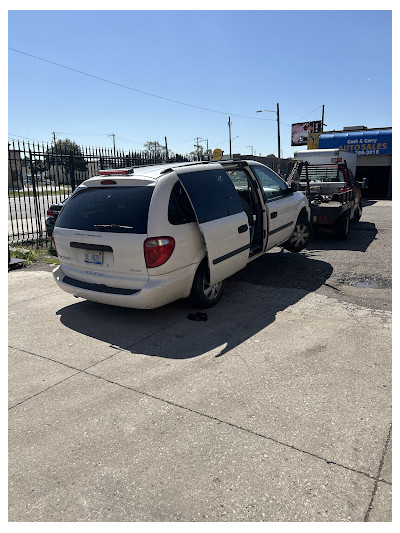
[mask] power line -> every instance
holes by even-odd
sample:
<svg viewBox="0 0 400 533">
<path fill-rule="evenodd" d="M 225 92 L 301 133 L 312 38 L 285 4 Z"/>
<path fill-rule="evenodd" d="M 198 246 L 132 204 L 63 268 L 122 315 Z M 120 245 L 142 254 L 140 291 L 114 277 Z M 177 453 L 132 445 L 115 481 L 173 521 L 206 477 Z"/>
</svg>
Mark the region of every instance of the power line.
<svg viewBox="0 0 400 533">
<path fill-rule="evenodd" d="M 322 105 L 320 105 L 314 109 L 308 113 L 307 113 L 301 117 L 301 118 L 296 121 L 297 122 L 298 122 L 304 118 L 308 116 L 319 109 L 322 108 Z"/>
<path fill-rule="evenodd" d="M 68 70 L 117 86 L 133 91 L 160 99 L 193 108 L 225 115 L 228 115 L 255 120 L 260 120 L 264 121 L 269 120 L 275 120 L 273 119 L 260 119 L 262 118 L 248 116 L 230 113 L 195 105 L 154 94 L 122 84 L 76 69 L 29 53 L 10 47 L 7 48 L 10 50 L 36 59 Z"/>
<path fill-rule="evenodd" d="M 10 133 L 7 135 L 10 137 L 14 137 L 17 139 L 12 139 L 10 140 L 23 139 L 34 141 L 39 143 L 43 143 L 45 144 L 50 142 L 51 141 L 47 141 L 39 140 L 31 138 L 16 134 Z"/>
</svg>

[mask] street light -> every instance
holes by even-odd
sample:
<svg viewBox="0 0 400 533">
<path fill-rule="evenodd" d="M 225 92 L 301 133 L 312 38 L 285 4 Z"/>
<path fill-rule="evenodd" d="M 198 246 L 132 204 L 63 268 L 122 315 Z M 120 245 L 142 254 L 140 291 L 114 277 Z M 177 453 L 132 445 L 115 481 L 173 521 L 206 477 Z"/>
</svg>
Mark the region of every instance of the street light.
<svg viewBox="0 0 400 533">
<path fill-rule="evenodd" d="M 280 149 L 280 128 L 279 109 L 279 103 L 277 103 L 277 107 L 276 111 L 268 110 L 258 110 L 257 113 L 265 112 L 269 112 L 276 113 L 277 117 L 277 122 L 278 142 L 278 159 L 280 159 L 281 150 Z"/>
</svg>

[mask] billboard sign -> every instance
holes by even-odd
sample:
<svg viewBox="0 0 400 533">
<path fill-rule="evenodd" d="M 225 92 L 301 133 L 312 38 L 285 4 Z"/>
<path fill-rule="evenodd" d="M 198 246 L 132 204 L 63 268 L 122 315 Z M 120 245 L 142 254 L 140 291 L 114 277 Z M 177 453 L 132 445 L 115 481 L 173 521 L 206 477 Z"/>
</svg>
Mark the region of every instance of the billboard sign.
<svg viewBox="0 0 400 533">
<path fill-rule="evenodd" d="M 322 121 L 320 120 L 318 121 L 314 121 L 302 123 L 298 123 L 292 124 L 291 146 L 296 146 L 307 145 L 309 134 L 322 132 Z"/>
</svg>

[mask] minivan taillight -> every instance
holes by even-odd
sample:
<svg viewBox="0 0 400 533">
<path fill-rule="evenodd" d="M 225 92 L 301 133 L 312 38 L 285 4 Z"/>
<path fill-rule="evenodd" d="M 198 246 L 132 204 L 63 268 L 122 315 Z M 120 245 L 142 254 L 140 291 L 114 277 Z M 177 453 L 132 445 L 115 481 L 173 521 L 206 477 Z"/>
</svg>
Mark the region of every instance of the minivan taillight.
<svg viewBox="0 0 400 533">
<path fill-rule="evenodd" d="M 148 268 L 152 268 L 160 266 L 164 264 L 171 256 L 173 252 L 175 245 L 175 240 L 171 237 L 153 237 L 146 240 L 144 244 L 144 252 L 146 264 Z"/>
<path fill-rule="evenodd" d="M 53 217 L 54 215 L 54 211 L 52 209 L 48 209 L 47 212 L 47 216 L 49 216 Z"/>
</svg>

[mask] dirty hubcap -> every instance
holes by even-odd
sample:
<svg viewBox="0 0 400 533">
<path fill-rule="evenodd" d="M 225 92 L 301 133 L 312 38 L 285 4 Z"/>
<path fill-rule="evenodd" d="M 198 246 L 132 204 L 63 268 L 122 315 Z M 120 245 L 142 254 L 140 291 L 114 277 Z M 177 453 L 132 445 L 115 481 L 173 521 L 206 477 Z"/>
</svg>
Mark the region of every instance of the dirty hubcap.
<svg viewBox="0 0 400 533">
<path fill-rule="evenodd" d="M 291 238 L 291 243 L 296 246 L 300 246 L 306 244 L 307 241 L 309 237 L 309 232 L 308 228 L 305 224 L 299 223 L 301 224 L 297 224 Z"/>
<path fill-rule="evenodd" d="M 211 300 L 217 297 L 221 290 L 222 284 L 222 282 L 217 283 L 213 285 L 210 285 L 208 281 L 205 279 L 203 283 L 203 292 L 206 297 L 207 298 Z"/>
</svg>

